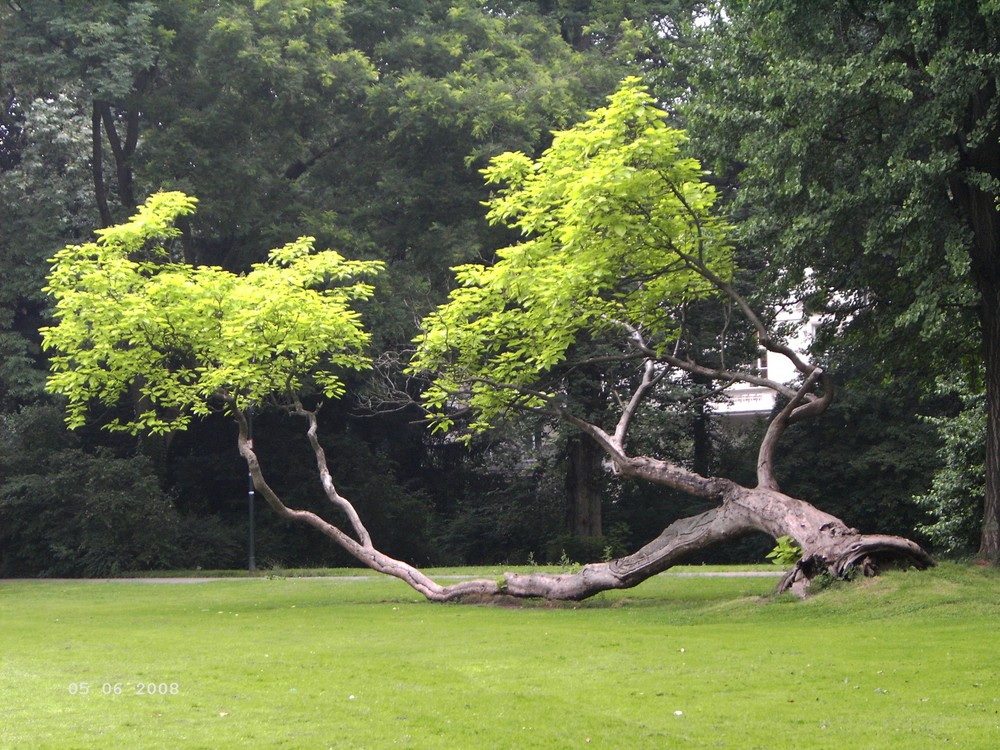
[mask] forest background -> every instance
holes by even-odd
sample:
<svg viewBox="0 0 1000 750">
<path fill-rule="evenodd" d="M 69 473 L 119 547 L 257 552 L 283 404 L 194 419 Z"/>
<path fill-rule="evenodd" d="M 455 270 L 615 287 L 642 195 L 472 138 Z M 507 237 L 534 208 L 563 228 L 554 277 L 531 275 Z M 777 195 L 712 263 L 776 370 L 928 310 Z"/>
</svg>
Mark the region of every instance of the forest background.
<svg viewBox="0 0 1000 750">
<path fill-rule="evenodd" d="M 889 3 L 727 3 L 555 0 L 528 2 L 278 0 L 11 2 L 0 4 L 0 572 L 2 576 L 106 575 L 147 568 L 233 568 L 247 564 L 246 472 L 227 419 L 206 419 L 172 438 L 129 438 L 101 431 L 103 418 L 72 434 L 64 429 L 61 403 L 44 393 L 46 365 L 38 330 L 50 321 L 44 280 L 54 252 L 126 217 L 153 191 L 179 189 L 199 198 L 199 212 L 184 225 L 176 259 L 243 272 L 274 248 L 305 234 L 351 258 L 384 261 L 375 296 L 362 310 L 379 368 L 351 380 L 347 397 L 322 409 L 323 432 L 338 481 L 385 552 L 420 565 L 545 562 L 607 558 L 639 547 L 671 521 L 698 511 L 688 497 L 616 481 L 586 440 L 556 425 L 523 417 L 465 443 L 427 432 L 415 405 L 385 409 L 383 379 L 397 373 L 424 314 L 448 296 L 455 264 L 488 261 L 514 238 L 485 219 L 483 168 L 493 156 L 512 149 L 539 155 L 557 130 L 580 120 L 630 75 L 640 75 L 690 138 L 690 153 L 712 168 L 738 228 L 740 266 L 755 301 L 773 308 L 795 298 L 827 317 L 812 353 L 835 374 L 840 396 L 823 420 L 796 426 L 778 468 L 787 488 L 860 529 L 912 536 L 940 551 L 971 552 L 983 545 L 987 392 L 981 326 L 961 218 L 923 210 L 946 192 L 933 181 L 950 168 L 913 144 L 919 136 L 939 142 L 967 101 L 925 100 L 927 132 L 914 133 L 896 81 L 880 72 L 882 88 L 860 87 L 882 106 L 863 107 L 856 78 L 836 73 L 865 63 L 880 71 L 890 45 L 956 50 L 953 67 L 996 62 L 975 34 L 996 26 L 997 4 L 968 2 Z M 673 458 L 702 471 L 747 480 L 753 475 L 757 437 L 752 424 L 736 431 L 694 408 L 683 423 L 655 426 Z M 305 507 L 325 506 L 299 430 L 286 415 L 258 414 L 254 433 L 274 485 Z M 321 537 L 293 527 L 262 509 L 255 518 L 257 562 L 263 566 L 343 565 L 349 559 Z M 761 561 L 774 540 L 756 537 L 712 553 L 711 561 Z M 996 144 L 996 85 L 988 127 L 976 119 L 965 133 Z M 803 165 L 833 165 L 820 186 Z M 900 18 L 913 37 L 899 42 Z"/>
</svg>

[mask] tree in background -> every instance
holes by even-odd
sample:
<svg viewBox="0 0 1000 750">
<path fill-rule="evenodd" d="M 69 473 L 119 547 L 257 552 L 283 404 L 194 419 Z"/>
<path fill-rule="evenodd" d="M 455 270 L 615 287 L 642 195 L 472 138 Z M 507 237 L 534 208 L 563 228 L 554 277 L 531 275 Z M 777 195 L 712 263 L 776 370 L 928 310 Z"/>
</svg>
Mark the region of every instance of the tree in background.
<svg viewBox="0 0 1000 750">
<path fill-rule="evenodd" d="M 43 324 L 46 304 L 42 290 L 48 259 L 55 248 L 72 238 L 82 236 L 94 222 L 96 213 L 89 198 L 89 167 L 87 157 L 87 124 L 67 98 L 61 96 L 53 99 L 37 99 L 23 103 L 12 98 L 11 106 L 17 116 L 15 130 L 9 131 L 7 143 L 14 142 L 7 168 L 0 168 L 0 410 L 9 411 L 41 399 L 45 368 L 39 345 L 38 328 Z"/>
<path fill-rule="evenodd" d="M 145 1 L 121 2 L 102 0 L 92 3 L 62 3 L 45 0 L 28 4 L 10 3 L 2 11 L 3 76 L 17 99 L 26 104 L 34 100 L 50 101 L 60 98 L 71 101 L 88 120 L 91 193 L 102 226 L 107 226 L 136 207 L 138 188 L 135 182 L 134 165 L 145 99 L 158 77 L 158 60 L 172 39 L 172 31 L 157 23 L 157 3 Z"/>
<path fill-rule="evenodd" d="M 699 152 L 710 157 L 720 172 L 731 169 L 737 188 L 732 206 L 741 244 L 769 249 L 775 279 L 789 297 L 804 297 L 810 310 L 830 313 L 834 331 L 862 337 L 886 379 L 913 369 L 924 374 L 927 391 L 942 372 L 960 373 L 974 382 L 984 361 L 987 422 L 985 492 L 979 555 L 1000 563 L 1000 247 L 1000 229 L 1000 115 L 998 111 L 1000 6 L 975 0 L 933 0 L 922 3 L 774 0 L 727 3 L 706 28 L 689 83 L 692 94 L 684 111 Z"/>
<path fill-rule="evenodd" d="M 61 411 L 53 406 L 32 406 L 0 417 L 0 553 L 0 576 L 108 576 L 141 569 L 169 567 L 184 558 L 186 563 L 197 558 L 180 554 L 181 547 L 190 552 L 189 542 L 208 543 L 206 532 L 180 540 L 184 522 L 160 488 L 147 460 L 120 457 L 110 450 L 83 451 L 78 437 L 66 431 Z"/>
<path fill-rule="evenodd" d="M 966 554 L 975 548 L 980 535 L 985 482 L 982 456 L 985 450 L 986 424 L 985 395 L 980 387 L 970 393 L 969 382 L 954 378 L 942 378 L 942 393 L 959 396 L 962 408 L 952 417 L 933 417 L 928 420 L 944 439 L 939 451 L 942 467 L 935 475 L 929 490 L 916 497 L 917 504 L 925 509 L 933 519 L 917 528 L 941 548 L 953 553 Z"/>
</svg>

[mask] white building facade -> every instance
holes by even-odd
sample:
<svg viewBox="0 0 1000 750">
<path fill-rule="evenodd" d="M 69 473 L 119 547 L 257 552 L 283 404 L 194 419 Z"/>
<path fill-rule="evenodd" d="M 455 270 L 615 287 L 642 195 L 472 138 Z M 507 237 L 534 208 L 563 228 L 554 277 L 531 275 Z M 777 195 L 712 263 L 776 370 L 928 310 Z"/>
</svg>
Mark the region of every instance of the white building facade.
<svg viewBox="0 0 1000 750">
<path fill-rule="evenodd" d="M 738 383 L 726 390 L 727 399 L 712 404 L 712 410 L 727 421 L 742 422 L 765 418 L 772 412 L 776 402 L 776 393 L 771 389 L 746 383 Z M 786 342 L 794 351 L 805 355 L 813 340 L 819 321 L 818 316 L 803 322 L 803 310 L 800 304 L 779 311 L 775 321 L 777 327 L 793 329 L 793 333 Z M 762 376 L 779 383 L 787 384 L 799 380 L 800 374 L 789 359 L 783 355 L 762 349 L 755 365 L 757 372 Z"/>
</svg>

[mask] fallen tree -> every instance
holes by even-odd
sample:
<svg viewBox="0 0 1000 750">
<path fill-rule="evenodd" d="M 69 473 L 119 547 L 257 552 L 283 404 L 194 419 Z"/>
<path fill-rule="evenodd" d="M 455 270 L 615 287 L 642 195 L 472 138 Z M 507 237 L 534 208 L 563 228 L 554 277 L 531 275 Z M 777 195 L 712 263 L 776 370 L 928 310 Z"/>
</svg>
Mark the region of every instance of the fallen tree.
<svg viewBox="0 0 1000 750">
<path fill-rule="evenodd" d="M 855 568 L 870 574 L 889 561 L 925 567 L 933 563 L 920 547 L 905 538 L 862 534 L 829 514 L 780 491 L 773 470 L 776 446 L 790 424 L 824 412 L 834 395 L 828 375 L 782 342 L 735 289 L 725 225 L 711 213 L 715 197 L 696 161 L 679 157 L 682 134 L 667 127 L 648 96 L 632 81 L 582 125 L 560 134 L 538 163 L 519 153 L 497 158 L 486 176 L 505 185 L 491 204 L 490 219 L 518 227 L 529 239 L 502 252 L 495 265 L 458 268 L 460 288 L 426 321 L 410 371 L 434 374 L 424 400 L 437 429 L 450 428 L 456 407 L 476 415 L 470 429 L 484 429 L 511 411 L 537 411 L 569 423 L 598 443 L 619 475 L 682 490 L 715 504 L 704 513 L 675 522 L 635 554 L 560 575 L 506 573 L 502 578 L 441 585 L 416 568 L 379 551 L 352 503 L 338 492 L 318 434 L 317 408 L 304 407 L 303 394 L 343 395 L 342 372 L 368 368 L 367 338 L 353 305 L 374 291 L 359 279 L 378 272 L 379 263 L 347 261 L 335 252 L 315 252 L 308 237 L 289 244 L 243 276 L 170 261 L 175 219 L 194 210 L 194 200 L 176 192 L 154 195 L 128 223 L 98 231 L 97 241 L 59 251 L 47 288 L 54 300 L 56 324 L 42 331 L 51 358 L 50 391 L 67 396 L 69 426 L 81 426 L 95 402 L 114 407 L 125 401 L 141 406 L 132 415 L 108 424 L 111 429 L 162 434 L 185 428 L 192 418 L 222 410 L 237 422 L 239 451 L 247 462 L 255 489 L 280 516 L 318 529 L 365 566 L 401 579 L 432 601 L 501 596 L 578 600 L 608 589 L 632 587 L 695 551 L 755 531 L 792 539 L 803 555 L 779 587 L 801 592 L 820 574 L 846 577 Z M 770 388 L 786 400 L 761 441 L 756 487 L 698 474 L 661 458 L 629 454 L 629 431 L 643 412 L 679 386 L 678 372 L 720 384 L 717 395 L 736 382 Z M 247 413 L 264 404 L 302 417 L 325 495 L 343 519 L 337 522 L 288 504 L 269 486 L 249 435 Z M 723 331 L 734 326 L 727 313 L 739 311 L 762 348 L 789 357 L 802 376 L 797 384 L 777 383 L 750 369 L 726 366 L 727 335 L 707 338 L 691 321 L 701 307 L 721 305 L 726 314 Z M 607 428 L 575 411 L 561 385 L 573 369 L 601 364 L 617 401 L 617 417 Z"/>
<path fill-rule="evenodd" d="M 870 575 L 886 564 L 931 566 L 931 559 L 915 542 L 895 536 L 863 534 L 807 502 L 781 492 L 774 470 L 777 447 L 789 426 L 824 413 L 835 395 L 829 375 L 789 346 L 737 290 L 726 225 L 713 213 L 715 194 L 695 160 L 682 157 L 683 134 L 668 127 L 649 95 L 632 79 L 585 123 L 557 135 L 552 146 L 538 161 L 517 153 L 497 157 L 485 175 L 500 186 L 489 204 L 491 220 L 521 231 L 524 240 L 500 252 L 496 264 L 457 268 L 458 286 L 447 303 L 426 319 L 413 369 L 433 374 L 424 400 L 440 430 L 453 427 L 452 412 L 459 408 L 477 415 L 470 429 L 483 429 L 513 410 L 544 412 L 581 430 L 602 448 L 613 471 L 624 477 L 656 483 L 712 502 L 712 510 L 675 522 L 637 553 L 565 576 L 506 576 L 504 590 L 515 595 L 577 600 L 605 589 L 631 587 L 695 551 L 756 531 L 792 540 L 802 555 L 778 588 L 803 592 L 818 575 L 844 578 L 859 570 Z M 745 487 L 724 478 L 702 476 L 674 462 L 629 452 L 630 429 L 643 408 L 652 401 L 662 413 L 687 377 L 715 385 L 718 399 L 737 382 L 772 390 L 783 401 L 759 445 L 756 487 Z M 570 402 L 566 382 L 576 368 L 601 364 L 616 401 L 615 420 L 604 426 Z M 726 365 L 746 340 L 791 361 L 800 378 L 794 383 L 779 383 L 750 368 Z M 717 330 L 708 330 L 706 308 L 719 308 Z M 755 357 L 743 347 L 743 362 Z"/>
</svg>

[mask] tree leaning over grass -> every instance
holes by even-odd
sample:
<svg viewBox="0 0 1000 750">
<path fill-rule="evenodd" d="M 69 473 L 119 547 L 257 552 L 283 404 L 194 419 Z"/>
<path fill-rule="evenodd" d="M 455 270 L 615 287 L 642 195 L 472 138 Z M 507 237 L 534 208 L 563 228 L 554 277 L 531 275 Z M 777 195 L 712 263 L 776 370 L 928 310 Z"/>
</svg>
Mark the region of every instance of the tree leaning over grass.
<svg viewBox="0 0 1000 750">
<path fill-rule="evenodd" d="M 332 251 L 316 252 L 307 236 L 271 252 L 267 262 L 256 264 L 243 276 L 215 267 L 179 263 L 177 220 L 194 212 L 195 199 L 175 191 L 152 195 L 127 222 L 99 230 L 95 242 L 64 247 L 53 259 L 46 292 L 55 300 L 55 325 L 43 329 L 43 345 L 50 355 L 49 391 L 67 397 L 66 422 L 71 427 L 81 427 L 96 408 L 119 415 L 106 422 L 108 430 L 169 435 L 188 426 L 193 419 L 223 413 L 236 421 L 239 452 L 247 463 L 255 489 L 280 517 L 316 528 L 367 567 L 400 578 L 431 600 L 445 601 L 466 595 L 496 593 L 497 581 L 468 581 L 442 587 L 417 569 L 378 550 L 354 506 L 336 488 L 318 432 L 318 406 L 309 409 L 304 402 L 318 397 L 338 398 L 345 392 L 344 373 L 368 369 L 367 336 L 354 303 L 371 297 L 374 288 L 360 279 L 377 273 L 383 265 L 376 261 L 351 261 Z M 304 419 L 321 486 L 340 520 L 332 523 L 318 513 L 289 506 L 267 482 L 248 432 L 248 412 L 253 407 L 279 408 Z"/>
<path fill-rule="evenodd" d="M 489 205 L 491 220 L 521 231 L 524 240 L 502 251 L 494 266 L 470 265 L 456 269 L 459 285 L 448 302 L 427 318 L 412 369 L 433 374 L 424 399 L 439 429 L 451 428 L 455 409 L 474 413 L 471 429 L 484 429 L 513 411 L 545 412 L 581 430 L 601 447 L 616 474 L 682 491 L 714 504 L 707 512 L 676 521 L 638 552 L 609 562 L 587 565 L 578 574 L 507 576 L 503 585 L 509 594 L 578 600 L 602 590 L 632 586 L 669 567 L 688 553 L 753 532 L 765 532 L 803 555 L 780 585 L 802 591 L 816 575 L 846 576 L 856 567 L 872 573 L 881 563 L 902 561 L 923 568 L 933 563 L 915 543 L 900 537 L 862 534 L 835 517 L 781 491 L 773 470 L 777 445 L 790 424 L 823 414 L 834 396 L 829 374 L 788 347 L 737 291 L 726 226 L 712 213 L 715 194 L 696 160 L 681 156 L 682 133 L 667 126 L 663 115 L 636 79 L 631 79 L 586 122 L 556 135 L 552 146 L 538 161 L 514 152 L 495 158 L 486 173 L 489 182 L 501 185 Z M 685 376 L 714 383 L 720 394 L 732 384 L 745 383 L 774 390 L 785 403 L 770 423 L 759 449 L 756 487 L 746 487 L 720 477 L 704 476 L 661 457 L 630 453 L 630 432 L 644 416 L 672 411 Z M 607 425 L 594 420 L 570 401 L 566 384 L 574 369 L 600 362 L 617 398 L 617 411 Z M 798 383 L 782 384 L 730 360 L 728 341 L 738 341 L 742 330 L 769 351 L 789 358 L 800 375 Z M 723 306 L 723 329 L 714 336 L 698 330 L 699 311 L 712 304 Z"/>
<path fill-rule="evenodd" d="M 678 156 L 682 135 L 668 128 L 638 83 L 632 80 L 586 123 L 560 134 L 538 163 L 515 153 L 496 158 L 487 177 L 509 184 L 492 203 L 491 218 L 519 227 L 533 238 L 503 252 L 494 267 L 467 266 L 458 271 L 463 285 L 428 321 L 413 369 L 433 367 L 440 373 L 426 394 L 440 426 L 448 426 L 447 408 L 460 397 L 480 416 L 474 427 L 484 428 L 512 408 L 555 414 L 596 441 L 622 475 L 657 482 L 717 503 L 716 508 L 675 523 L 636 554 L 563 575 L 515 574 L 442 586 L 417 569 L 378 550 L 353 505 L 337 491 L 318 433 L 317 410 L 302 403 L 307 393 L 336 398 L 344 392 L 343 372 L 367 368 L 366 335 L 353 304 L 374 292 L 358 278 L 378 272 L 380 263 L 346 260 L 335 252 L 314 252 L 309 237 L 284 246 L 244 276 L 174 261 L 175 219 L 193 212 L 195 200 L 179 193 L 154 194 L 128 223 L 100 230 L 96 242 L 65 247 L 54 259 L 47 290 L 54 299 L 56 324 L 44 330 L 44 346 L 51 354 L 50 390 L 68 397 L 67 423 L 79 427 L 95 403 L 114 409 L 127 402 L 140 408 L 108 423 L 111 429 L 162 434 L 186 427 L 193 418 L 222 411 L 237 421 L 239 450 L 248 464 L 255 488 L 281 517 L 313 526 L 371 569 L 399 577 L 431 600 L 444 601 L 471 595 L 581 599 L 607 589 L 634 586 L 691 551 L 756 530 L 794 539 L 805 555 L 781 585 L 802 586 L 822 571 L 843 575 L 857 565 L 869 570 L 884 558 L 902 559 L 922 567 L 932 563 L 918 546 L 902 538 L 862 534 L 809 504 L 779 492 L 772 470 L 775 446 L 788 424 L 823 411 L 833 395 L 824 371 L 801 359 L 775 337 L 735 291 L 725 226 L 710 213 L 714 197 L 696 161 Z M 667 410 L 675 370 L 730 384 L 742 381 L 770 387 L 788 399 L 761 443 L 757 488 L 746 488 L 721 478 L 706 477 L 654 457 L 628 455 L 626 441 L 635 418 L 652 405 Z M 338 523 L 286 504 L 268 484 L 248 435 L 247 411 L 257 403 L 281 407 L 304 419 L 324 493 L 343 519 Z M 743 312 L 764 347 L 792 358 L 804 379 L 790 387 L 724 364 L 724 346 L 715 365 L 695 363 L 689 315 L 700 305 L 721 298 Z M 591 363 L 606 363 L 608 380 L 622 393 L 618 421 L 609 431 L 578 416 L 560 397 L 559 382 L 578 350 Z"/>
</svg>

